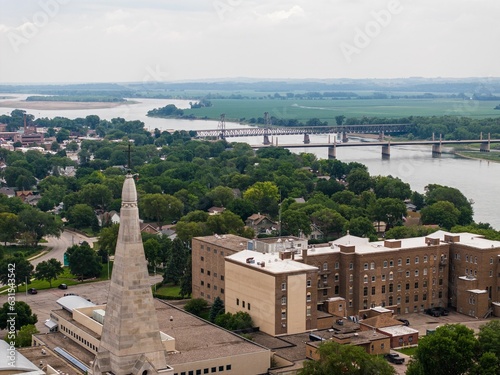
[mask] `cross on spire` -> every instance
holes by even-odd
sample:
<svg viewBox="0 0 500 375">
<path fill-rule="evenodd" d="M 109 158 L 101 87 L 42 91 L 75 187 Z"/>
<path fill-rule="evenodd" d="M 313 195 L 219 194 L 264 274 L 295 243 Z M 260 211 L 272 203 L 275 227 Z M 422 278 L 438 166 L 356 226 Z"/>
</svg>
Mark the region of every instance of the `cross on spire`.
<svg viewBox="0 0 500 375">
<path fill-rule="evenodd" d="M 127 166 L 129 170 L 130 172 L 132 168 L 131 167 L 131 153 L 135 151 L 131 150 L 131 144 L 129 141 L 128 145 L 128 149 L 123 152 L 128 153 L 128 164 Z"/>
</svg>

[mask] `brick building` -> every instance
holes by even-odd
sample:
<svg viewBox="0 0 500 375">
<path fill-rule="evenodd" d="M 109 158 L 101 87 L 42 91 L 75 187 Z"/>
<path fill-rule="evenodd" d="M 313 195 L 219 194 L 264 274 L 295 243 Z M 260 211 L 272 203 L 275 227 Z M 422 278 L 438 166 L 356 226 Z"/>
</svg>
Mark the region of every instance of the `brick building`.
<svg viewBox="0 0 500 375">
<path fill-rule="evenodd" d="M 455 307 L 458 312 L 475 317 L 483 317 L 489 314 L 500 315 L 500 285 L 498 281 L 500 274 L 500 241 L 486 240 L 479 235 L 468 233 L 453 234 L 439 231 L 425 237 L 370 242 L 366 239 L 348 235 L 323 246 L 308 246 L 302 239 L 292 238 L 257 239 L 252 241 L 238 236 L 213 236 L 193 238 L 193 297 L 203 298 L 210 302 L 217 296 L 225 300 L 226 305 L 232 305 L 235 301 L 229 301 L 223 291 L 231 287 L 224 278 L 228 261 L 225 257 L 248 249 L 256 253 L 276 254 L 276 259 L 300 263 L 314 267 L 318 270 L 310 273 L 306 282 L 315 288 L 317 310 L 337 316 L 362 319 L 365 310 L 378 306 L 386 307 L 396 314 L 419 312 L 431 307 Z M 245 273 L 244 280 L 249 289 L 259 282 L 262 272 L 255 267 L 254 271 Z M 271 293 L 263 303 L 276 304 L 275 295 Z M 280 315 L 277 311 L 274 319 L 278 320 Z"/>
</svg>

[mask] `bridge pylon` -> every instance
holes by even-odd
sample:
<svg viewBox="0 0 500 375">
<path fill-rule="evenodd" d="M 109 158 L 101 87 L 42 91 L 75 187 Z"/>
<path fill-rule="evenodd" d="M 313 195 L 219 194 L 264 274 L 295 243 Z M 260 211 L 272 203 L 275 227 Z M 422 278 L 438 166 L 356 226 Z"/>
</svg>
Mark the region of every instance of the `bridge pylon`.
<svg viewBox="0 0 500 375">
<path fill-rule="evenodd" d="M 310 144 L 310 139 L 309 134 L 305 133 L 304 134 L 304 139 L 303 143 L 306 144 Z"/>
<path fill-rule="evenodd" d="M 226 129 L 225 122 L 225 114 L 221 114 L 220 117 L 218 124 L 217 130 L 218 136 L 217 134 L 218 139 L 220 139 L 224 140 L 225 138 Z"/>
<path fill-rule="evenodd" d="M 490 152 L 490 143 L 491 139 L 490 137 L 490 133 L 488 133 L 488 137 L 487 142 L 485 142 L 481 143 L 480 148 L 480 152 Z M 482 132 L 481 134 L 481 141 L 482 139 Z"/>
</svg>

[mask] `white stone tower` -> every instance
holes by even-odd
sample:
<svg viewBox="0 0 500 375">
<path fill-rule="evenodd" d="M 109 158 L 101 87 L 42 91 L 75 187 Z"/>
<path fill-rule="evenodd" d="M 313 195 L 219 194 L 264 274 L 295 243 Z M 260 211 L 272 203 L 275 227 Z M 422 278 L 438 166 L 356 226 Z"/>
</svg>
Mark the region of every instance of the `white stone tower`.
<svg viewBox="0 0 500 375">
<path fill-rule="evenodd" d="M 167 365 L 166 359 L 167 355 L 162 343 L 151 289 L 140 229 L 136 187 L 132 174 L 127 174 L 123 187 L 120 215 L 120 224 L 114 263 L 100 345 L 92 369 L 93 375 L 101 375 L 109 373 L 116 375 L 150 375 L 167 373 L 173 369 Z"/>
</svg>

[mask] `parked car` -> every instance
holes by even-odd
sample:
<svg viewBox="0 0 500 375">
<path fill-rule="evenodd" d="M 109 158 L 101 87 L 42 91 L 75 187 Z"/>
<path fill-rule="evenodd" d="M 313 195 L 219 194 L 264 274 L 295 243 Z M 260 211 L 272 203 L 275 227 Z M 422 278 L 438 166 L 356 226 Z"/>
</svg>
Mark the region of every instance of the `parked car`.
<svg viewBox="0 0 500 375">
<path fill-rule="evenodd" d="M 38 293 L 36 289 L 37 288 L 30 288 L 27 290 L 28 294 L 36 294 Z"/>
<path fill-rule="evenodd" d="M 441 316 L 441 312 L 435 308 L 428 308 L 430 309 L 426 309 L 425 312 L 427 314 L 434 317 L 439 317 Z"/>
<path fill-rule="evenodd" d="M 63 284 L 65 283 L 61 284 L 57 287 L 60 289 L 64 290 L 68 289 L 68 288 L 67 284 Z"/>
<path fill-rule="evenodd" d="M 406 326 L 410 326 L 410 324 L 409 320 L 405 319 L 400 319 L 402 318 L 398 319 L 397 320 L 401 322 Z"/>
<path fill-rule="evenodd" d="M 440 315 L 444 316 L 448 316 L 449 314 L 449 310 L 443 307 L 436 307 L 433 309 L 437 311 L 441 314 Z"/>
<path fill-rule="evenodd" d="M 383 356 L 390 362 L 396 364 L 403 364 L 405 360 L 404 358 L 399 356 L 399 354 L 394 353 L 390 353 Z"/>
</svg>

